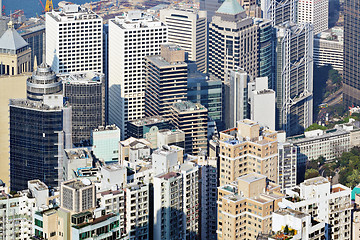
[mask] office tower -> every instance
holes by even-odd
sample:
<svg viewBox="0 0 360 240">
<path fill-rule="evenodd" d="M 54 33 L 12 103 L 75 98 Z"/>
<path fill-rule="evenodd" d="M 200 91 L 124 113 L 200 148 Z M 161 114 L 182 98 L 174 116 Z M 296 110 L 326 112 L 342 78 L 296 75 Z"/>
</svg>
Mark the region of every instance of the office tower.
<svg viewBox="0 0 360 240">
<path fill-rule="evenodd" d="M 226 77 L 224 88 L 224 117 L 225 125 L 226 129 L 232 128 L 236 126 L 237 121 L 244 119 L 249 118 L 249 113 L 250 111 L 248 103 L 248 84 L 251 80 L 251 76 L 243 70 L 239 69 L 230 70 Z"/>
<path fill-rule="evenodd" d="M 105 124 L 105 78 L 104 74 L 91 72 L 84 73 L 61 75 L 60 78 L 62 80 L 63 86 L 64 97 L 69 105 L 72 107 L 72 132 L 73 144 L 78 145 L 90 145 L 91 131 L 94 129 Z"/>
<path fill-rule="evenodd" d="M 171 171 L 160 174 L 154 177 L 154 239 L 164 239 L 168 240 L 173 239 L 197 239 L 199 223 L 198 182 L 198 167 L 191 163 L 186 163 L 181 165 L 179 171 Z"/>
<path fill-rule="evenodd" d="M 185 51 L 178 46 L 173 44 L 165 44 L 161 46 L 161 55 L 150 56 L 146 57 L 146 80 L 145 103 L 145 114 L 147 117 L 159 115 L 166 118 L 170 116 L 170 107 L 177 101 L 182 101 L 186 100 L 187 94 L 187 79 L 188 65 L 185 61 Z"/>
<path fill-rule="evenodd" d="M 262 129 L 258 123 L 247 119 L 238 121 L 236 127 L 220 132 L 219 145 L 220 151 L 219 155 L 220 167 L 220 186 L 231 183 L 241 176 L 254 172 L 264 175 L 270 180 L 274 182 L 278 181 L 277 173 L 278 159 L 278 149 L 277 132 L 269 129 Z"/>
<path fill-rule="evenodd" d="M 106 126 L 100 126 L 96 128 L 92 131 L 91 142 L 93 152 L 97 159 L 102 159 L 106 163 L 118 162 L 119 158 L 119 149 L 120 133 L 120 129 L 115 125 L 108 125 Z"/>
<path fill-rule="evenodd" d="M 61 208 L 65 209 L 71 212 L 76 213 L 82 212 L 87 210 L 91 210 L 95 209 L 96 205 L 96 193 L 95 184 L 91 182 L 91 181 L 87 179 L 80 180 L 72 179 L 61 183 L 60 194 L 61 199 L 60 204 Z"/>
<path fill-rule="evenodd" d="M 7 185 L 5 186 L 10 186 L 9 179 L 10 171 L 10 166 L 9 162 L 10 158 L 9 139 L 10 141 L 9 116 L 9 100 L 16 98 L 26 98 L 26 82 L 27 78 L 31 76 L 29 72 L 25 74 L 9 76 L 5 75 L 0 76 L 0 122 L 1 126 L 5 126 L 0 130 L 0 165 L 2 166 L 0 169 L 0 179 Z"/>
<path fill-rule="evenodd" d="M 343 86 L 344 90 L 343 98 L 346 105 L 349 106 L 356 105 L 354 106 L 360 105 L 360 76 L 358 73 L 358 68 L 360 65 L 360 61 L 359 34 L 357 30 L 360 25 L 360 18 L 359 14 L 360 8 L 358 0 L 345 0 L 344 17 L 344 61 Z"/>
<path fill-rule="evenodd" d="M 270 181 L 267 177 L 253 172 L 244 176 L 236 178 L 235 180 L 228 184 L 222 185 L 218 188 L 218 220 L 217 235 L 219 240 L 232 239 L 236 238 L 241 239 L 248 239 L 255 240 L 260 232 L 266 233 L 271 231 L 271 213 L 279 208 L 278 203 L 285 197 L 280 191 L 280 186 Z"/>
<path fill-rule="evenodd" d="M 275 0 L 261 0 L 261 3 L 262 17 L 266 19 L 272 20 L 273 27 L 274 26 L 279 25 L 284 23 L 287 22 L 292 22 L 296 23 L 297 21 L 297 4 L 298 0 L 283 0 L 279 1 Z"/>
<path fill-rule="evenodd" d="M 90 10 L 75 4 L 69 4 L 58 10 L 54 10 L 46 13 L 46 63 L 49 64 L 56 73 L 81 73 L 91 71 L 101 73 L 103 70 L 103 27 L 102 18 L 100 17 Z"/>
<path fill-rule="evenodd" d="M 313 57 L 315 65 L 320 66 L 324 66 L 331 65 L 332 68 L 343 74 L 344 50 L 344 46 L 343 27 L 334 27 L 314 36 L 314 53 Z"/>
<path fill-rule="evenodd" d="M 276 27 L 277 42 L 276 51 L 276 79 L 277 125 L 277 129 L 285 130 L 289 136 L 302 133 L 305 129 L 313 123 L 313 35 L 312 26 L 308 23 L 304 23 L 296 25 L 291 23 L 287 23 Z"/>
<path fill-rule="evenodd" d="M 62 84 L 61 79 L 56 76 L 55 72 L 52 71 L 49 65 L 43 63 L 38 66 L 36 66 L 34 72 L 33 70 L 32 76 L 28 78 L 26 83 L 27 87 L 27 99 L 35 101 L 44 101 L 44 95 L 61 94 L 62 90 Z"/>
<path fill-rule="evenodd" d="M 286 142 L 279 142 L 278 147 L 278 165 L 277 167 L 278 171 L 277 175 L 278 177 L 278 181 L 277 181 L 280 186 L 282 191 L 283 191 L 284 193 L 285 189 L 294 187 L 297 183 L 297 163 L 298 147 L 290 143 Z"/>
<path fill-rule="evenodd" d="M 314 30 L 314 35 L 318 34 L 319 33 L 328 29 L 329 9 L 329 0 L 311 1 L 302 0 L 298 0 L 297 5 L 297 23 L 308 23 L 312 24 Z"/>
<path fill-rule="evenodd" d="M 224 128 L 223 117 L 223 107 L 222 100 L 223 102 L 222 84 L 221 80 L 218 79 L 213 76 L 202 73 L 196 70 L 195 64 L 189 64 L 187 82 L 187 100 L 195 103 L 199 103 L 208 109 L 208 115 L 211 120 L 216 122 L 218 130 L 222 130 Z"/>
<path fill-rule="evenodd" d="M 270 20 L 260 19 L 253 19 L 247 16 L 244 10 L 236 0 L 226 0 L 217 11 L 209 26 L 209 73 L 224 81 L 226 77 L 227 71 L 232 70 L 239 67 L 253 77 L 262 76 L 268 76 L 271 83 L 272 79 L 271 74 L 272 63 L 272 28 Z"/>
<path fill-rule="evenodd" d="M 167 42 L 167 26 L 163 23 L 146 13 L 139 11 L 131 11 L 126 14 L 109 21 L 109 115 L 109 122 L 116 125 L 120 128 L 122 139 L 126 136 L 127 129 L 126 122 L 145 117 L 145 78 L 146 74 L 145 69 L 145 57 L 149 55 L 160 55 L 160 45 Z"/>
<path fill-rule="evenodd" d="M 29 44 L 25 41 L 15 29 L 12 20 L 8 24 L 8 28 L 5 32 L 0 39 L 0 75 L 15 75 L 20 74 L 31 71 L 31 49 L 29 48 Z"/>
<path fill-rule="evenodd" d="M 207 72 L 207 41 L 208 43 L 207 34 L 207 11 L 200 11 L 196 9 L 178 8 L 168 8 L 160 10 L 160 20 L 166 24 L 168 28 L 168 42 L 179 46 L 188 53 L 188 60 L 196 62 L 198 70 L 202 72 Z"/>
<path fill-rule="evenodd" d="M 309 214 L 320 221 L 324 221 L 328 225 L 327 234 L 327 239 L 351 239 L 351 211 L 352 207 L 351 202 L 351 189 L 341 184 L 336 184 L 332 185 L 326 178 L 322 177 L 311 178 L 306 180 L 298 186 L 290 189 L 286 189 L 287 198 L 282 200 L 284 208 L 286 207 Z"/>
<path fill-rule="evenodd" d="M 59 98 L 58 103 L 53 99 L 46 99 L 42 102 L 20 99 L 10 101 L 10 184 L 11 190 L 18 191 L 26 188 L 28 180 L 39 179 L 49 186 L 53 187 L 57 187 L 62 179 L 62 175 L 63 149 L 71 146 L 71 117 L 71 108 L 63 107 L 63 101 L 61 96 L 50 96 Z"/>
<path fill-rule="evenodd" d="M 253 81 L 248 84 L 248 97 L 250 113 L 249 116 L 252 121 L 258 122 L 262 126 L 267 127 L 271 129 L 275 129 L 276 125 L 276 94 L 274 90 L 268 88 L 268 77 L 258 77 Z"/>
<path fill-rule="evenodd" d="M 153 131 L 155 135 L 158 130 L 168 129 L 173 127 L 172 126 L 169 119 L 165 118 L 161 116 L 151 116 L 153 117 L 140 118 L 142 119 L 135 120 L 128 123 L 128 137 L 140 138 L 144 138 L 150 141 L 150 140 L 147 135 L 151 134 Z"/>
<path fill-rule="evenodd" d="M 29 45 L 32 51 L 31 54 L 31 71 L 32 71 L 38 66 L 34 66 L 35 56 L 36 56 L 37 63 L 42 63 L 46 60 L 44 59 L 43 59 L 45 52 L 45 23 L 43 20 L 37 19 L 29 19 L 29 20 L 23 23 L 17 30 L 21 36 Z"/>
<path fill-rule="evenodd" d="M 207 131 L 208 115 L 208 111 L 205 107 L 200 104 L 187 101 L 180 101 L 175 103 L 174 103 L 171 109 L 171 118 L 174 126 L 181 130 L 185 132 L 185 152 L 187 153 L 196 155 L 198 153 L 202 150 L 207 150 Z"/>
<path fill-rule="evenodd" d="M 216 240 L 217 238 L 216 232 L 217 224 L 217 197 L 218 177 L 218 173 L 217 162 L 216 158 L 212 158 L 208 157 L 204 154 L 199 156 L 197 163 L 199 167 L 199 189 L 200 213 L 199 229 L 200 233 L 200 239 L 205 240 Z"/>
<path fill-rule="evenodd" d="M 269 234 L 261 234 L 264 238 L 257 238 L 261 240 L 264 239 L 268 240 L 277 239 L 300 239 L 304 240 L 319 239 L 326 239 L 326 226 L 325 222 L 316 220 L 312 218 L 310 214 L 305 213 L 287 208 L 281 208 L 272 213 L 272 232 Z"/>
</svg>

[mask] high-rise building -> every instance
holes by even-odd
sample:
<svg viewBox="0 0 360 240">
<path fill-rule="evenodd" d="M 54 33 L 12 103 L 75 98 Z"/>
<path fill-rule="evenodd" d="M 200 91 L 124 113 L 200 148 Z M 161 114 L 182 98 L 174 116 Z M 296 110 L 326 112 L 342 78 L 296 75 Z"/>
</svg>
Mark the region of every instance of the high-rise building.
<svg viewBox="0 0 360 240">
<path fill-rule="evenodd" d="M 126 137 L 127 122 L 144 117 L 145 113 L 145 78 L 146 74 L 145 69 L 145 57 L 149 55 L 160 55 L 160 45 L 167 42 L 167 29 L 166 25 L 148 14 L 140 11 L 130 11 L 124 15 L 116 18 L 109 21 L 109 124 L 115 124 L 120 128 L 122 138 Z"/>
<path fill-rule="evenodd" d="M 28 78 L 26 83 L 27 87 L 27 99 L 35 101 L 44 101 L 44 95 L 61 94 L 62 88 L 62 82 L 51 69 L 49 65 L 43 63 L 38 66 L 35 66 L 35 69 L 31 77 Z"/>
<path fill-rule="evenodd" d="M 56 73 L 79 73 L 91 71 L 101 73 L 103 70 L 103 28 L 102 18 L 90 10 L 75 4 L 69 4 L 58 10 L 54 10 L 46 13 L 46 63 L 49 64 Z"/>
<path fill-rule="evenodd" d="M 247 16 L 245 11 L 236 0 L 225 0 L 214 16 L 209 26 L 209 73 L 224 81 L 229 70 L 233 70 L 239 67 L 253 77 L 261 76 L 269 78 L 269 85 L 271 88 L 272 82 L 272 26 L 270 20 L 260 19 L 254 19 Z"/>
<path fill-rule="evenodd" d="M 351 202 L 351 189 L 341 184 L 336 184 L 332 185 L 325 177 L 317 177 L 306 180 L 298 186 L 286 190 L 287 197 L 282 202 L 284 207 L 310 214 L 313 217 L 321 221 L 324 221 L 328 226 L 326 232 L 328 239 L 351 239 L 351 211 L 352 207 Z"/>
<path fill-rule="evenodd" d="M 63 86 L 64 97 L 67 102 L 72 108 L 72 132 L 73 144 L 77 145 L 79 144 L 90 145 L 91 131 L 94 129 L 105 124 L 105 78 L 104 74 L 91 72 L 84 73 L 61 75 L 60 78 L 62 80 Z"/>
<path fill-rule="evenodd" d="M 283 191 L 284 193 L 285 189 L 294 187 L 297 183 L 297 159 L 298 151 L 299 151 L 298 147 L 293 145 L 293 144 L 285 142 L 279 142 L 278 147 L 278 168 L 277 166 L 278 171 L 277 175 L 278 177 L 278 181 L 277 181 L 280 186 L 282 191 Z"/>
<path fill-rule="evenodd" d="M 92 131 L 91 142 L 93 152 L 96 158 L 104 160 L 105 163 L 118 162 L 119 158 L 119 149 L 120 133 L 120 129 L 114 125 L 109 125 L 107 126 L 100 126 L 96 128 Z"/>
<path fill-rule="evenodd" d="M 207 72 L 207 41 L 208 43 L 207 34 L 207 11 L 200 11 L 196 9 L 176 8 L 168 8 L 160 10 L 160 20 L 166 24 L 168 28 L 168 42 L 179 46 L 188 53 L 188 60 L 196 62 L 198 70 L 202 72 Z"/>
<path fill-rule="evenodd" d="M 345 2 L 344 27 L 344 65 L 343 82 L 344 94 L 343 98 L 346 105 L 349 106 L 356 105 L 354 106 L 360 105 L 360 74 L 359 76 L 358 71 L 360 64 L 360 50 L 359 33 L 357 30 L 360 25 L 360 17 L 359 13 L 360 9 L 359 0 L 346 0 Z"/>
<path fill-rule="evenodd" d="M 62 175 L 63 149 L 71 147 L 71 123 L 71 108 L 63 107 L 63 101 L 61 95 L 50 96 L 54 98 L 59 97 L 58 105 L 55 105 L 55 100 L 51 99 L 42 102 L 20 99 L 10 101 L 10 188 L 16 191 L 26 189 L 28 180 L 39 179 L 49 186 L 53 187 L 57 187 L 62 179 Z"/>
<path fill-rule="evenodd" d="M 0 75 L 16 75 L 28 72 L 31 72 L 31 50 L 28 43 L 26 42 L 14 28 L 13 22 L 11 20 L 8 24 L 8 28 L 5 32 L 0 39 Z"/>
<path fill-rule="evenodd" d="M 223 119 L 223 100 L 222 85 L 222 81 L 213 76 L 202 73 L 196 70 L 196 65 L 191 63 L 188 65 L 187 86 L 187 100 L 195 103 L 199 103 L 208 109 L 208 113 L 209 119 L 216 122 L 218 130 L 222 130 L 224 128 Z"/>
<path fill-rule="evenodd" d="M 242 239 L 246 239 L 255 240 L 260 232 L 271 232 L 271 213 L 279 208 L 278 203 L 285 197 L 280 191 L 280 186 L 270 181 L 267 177 L 254 172 L 237 178 L 229 184 L 223 185 L 218 188 L 218 216 L 217 235 L 219 240 Z"/>
<path fill-rule="evenodd" d="M 174 103 L 171 109 L 171 118 L 174 126 L 181 130 L 185 132 L 185 153 L 196 154 L 203 150 L 207 150 L 207 131 L 208 115 L 208 111 L 205 107 L 198 103 L 194 103 L 187 101 L 180 101 L 175 103 Z"/>
<path fill-rule="evenodd" d="M 270 180 L 274 182 L 278 181 L 277 173 L 278 159 L 278 149 L 277 132 L 269 129 L 261 128 L 259 124 L 253 121 L 246 119 L 237 122 L 237 127 L 220 132 L 220 140 L 219 138 L 220 148 L 219 158 L 220 166 L 220 186 L 231 183 L 241 176 L 254 172 L 264 175 Z"/>
<path fill-rule="evenodd" d="M 187 79 L 188 65 L 185 61 L 185 51 L 178 46 L 173 44 L 165 44 L 161 46 L 161 55 L 150 56 L 146 57 L 146 80 L 145 103 L 145 114 L 147 117 L 160 115 L 165 118 L 171 116 L 170 110 L 171 106 L 177 101 L 184 101 L 187 97 Z"/>
<path fill-rule="evenodd" d="M 312 26 L 308 23 L 304 23 L 296 25 L 292 23 L 287 23 L 276 27 L 277 36 L 276 57 L 276 87 L 277 129 L 285 130 L 289 136 L 302 133 L 308 127 L 313 123 L 313 31 Z"/>
<path fill-rule="evenodd" d="M 275 0 L 261 0 L 261 3 L 262 17 L 266 19 L 272 20 L 273 27 L 274 26 L 279 25 L 284 23 L 287 22 L 292 22 L 296 23 L 297 21 L 297 4 L 298 0 L 283 0 L 279 1 Z"/>
<path fill-rule="evenodd" d="M 302 0 L 298 0 L 297 5 L 297 23 L 308 23 L 312 24 L 314 30 L 314 34 L 317 34 L 328 29 L 329 11 L 329 0 L 310 1 Z"/>
</svg>

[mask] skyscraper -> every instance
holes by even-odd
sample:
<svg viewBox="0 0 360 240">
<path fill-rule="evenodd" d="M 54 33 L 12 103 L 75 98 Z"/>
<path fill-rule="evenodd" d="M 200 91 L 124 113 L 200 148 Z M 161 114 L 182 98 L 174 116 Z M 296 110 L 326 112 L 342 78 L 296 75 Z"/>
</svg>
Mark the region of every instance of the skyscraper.
<svg viewBox="0 0 360 240">
<path fill-rule="evenodd" d="M 276 62 L 276 87 L 277 129 L 281 129 L 286 131 L 287 135 L 291 136 L 302 133 L 308 127 L 313 123 L 313 35 L 313 31 L 312 26 L 308 23 L 296 24 L 290 23 L 286 23 L 276 27 L 277 31 Z"/>
<path fill-rule="evenodd" d="M 94 129 L 105 124 L 105 79 L 104 74 L 91 72 L 80 74 L 76 74 L 60 75 L 63 85 L 63 91 L 65 99 L 72 108 L 72 134 L 73 144 L 77 145 L 79 144 L 90 145 L 91 131 Z"/>
<path fill-rule="evenodd" d="M 298 0 L 280 0 L 282 1 L 274 0 L 261 0 L 261 3 L 262 17 L 266 19 L 272 20 L 272 22 L 273 26 L 283 24 L 281 23 L 290 22 L 297 22 L 297 4 Z"/>
<path fill-rule="evenodd" d="M 62 95 L 53 95 L 43 102 L 20 99 L 10 101 L 10 189 L 16 191 L 26 189 L 28 180 L 38 179 L 50 186 L 57 187 L 62 178 L 62 173 L 63 149 L 71 146 L 71 140 L 67 137 L 71 130 L 71 108 L 62 108 Z M 57 97 L 58 99 L 51 99 Z"/>
<path fill-rule="evenodd" d="M 101 73 L 103 70 L 103 27 L 102 18 L 100 17 L 90 10 L 75 4 L 65 5 L 61 10 L 55 10 L 46 13 L 46 63 L 49 64 L 56 73 L 78 73 L 90 71 Z"/>
<path fill-rule="evenodd" d="M 298 19 L 297 18 L 297 23 L 311 23 L 313 26 L 314 30 L 314 34 L 317 34 L 323 31 L 328 29 L 329 9 L 329 0 L 310 1 L 304 0 L 298 0 L 297 7 L 298 11 L 297 15 Z"/>
<path fill-rule="evenodd" d="M 121 131 L 122 139 L 126 134 L 127 122 L 144 117 L 145 113 L 145 57 L 151 55 L 160 55 L 160 45 L 167 42 L 167 26 L 163 23 L 146 13 L 139 11 L 130 11 L 124 15 L 116 18 L 109 21 L 109 122 L 118 126 Z"/>
<path fill-rule="evenodd" d="M 344 101 L 347 106 L 360 105 L 360 76 L 359 72 L 360 60 L 360 34 L 358 30 L 360 25 L 360 2 L 357 0 L 346 0 L 345 3 L 344 42 L 344 71 L 343 75 Z"/>
<path fill-rule="evenodd" d="M 206 11 L 200 11 L 195 9 L 175 8 L 169 8 L 160 10 L 160 20 L 165 23 L 168 27 L 168 42 L 175 44 L 179 46 L 188 53 L 188 59 L 191 61 L 195 61 L 197 65 L 199 71 L 204 72 L 208 71 L 207 70 L 207 15 Z"/>
</svg>

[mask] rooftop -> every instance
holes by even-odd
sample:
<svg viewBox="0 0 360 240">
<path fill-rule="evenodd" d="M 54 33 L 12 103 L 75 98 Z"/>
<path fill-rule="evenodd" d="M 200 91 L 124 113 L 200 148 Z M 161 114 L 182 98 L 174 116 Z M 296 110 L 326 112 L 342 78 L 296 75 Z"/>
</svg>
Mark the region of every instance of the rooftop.
<svg viewBox="0 0 360 240">
<path fill-rule="evenodd" d="M 76 189 L 78 190 L 88 186 L 92 185 L 91 181 L 87 179 L 77 180 L 79 179 L 73 179 L 66 182 L 63 182 L 63 185 L 66 186 L 70 187 L 71 188 Z"/>
<path fill-rule="evenodd" d="M 56 106 L 50 106 L 38 101 L 33 101 L 25 99 L 11 99 L 10 101 L 10 105 L 13 106 L 25 108 L 40 110 L 44 110 L 51 111 L 60 110 L 63 108 Z"/>
<path fill-rule="evenodd" d="M 234 15 L 238 14 L 245 11 L 243 7 L 241 6 L 237 0 L 225 0 L 218 10 L 215 12 L 220 13 Z"/>
<path fill-rule="evenodd" d="M 168 173 L 167 173 L 163 175 L 158 176 L 158 178 L 164 178 L 162 179 L 168 180 L 172 178 L 174 178 L 180 175 L 179 173 L 174 172 L 170 172 Z"/>
<path fill-rule="evenodd" d="M 148 117 L 135 120 L 130 122 L 130 123 L 139 127 L 142 126 L 151 125 L 159 123 L 169 122 L 169 120 L 160 116 L 151 116 L 153 117 Z"/>
<path fill-rule="evenodd" d="M 98 128 L 94 129 L 95 133 L 97 131 L 105 131 L 118 130 L 119 128 L 114 124 L 115 125 L 100 126 Z"/>
<path fill-rule="evenodd" d="M 87 159 L 91 158 L 91 156 L 90 151 L 86 148 L 74 148 L 72 149 L 66 149 L 64 150 L 67 158 L 72 160 L 79 159 Z"/>
<path fill-rule="evenodd" d="M 40 191 L 43 190 L 48 190 L 48 189 L 47 185 L 42 182 L 43 181 L 37 180 L 32 180 L 27 182 L 29 183 L 27 184 L 31 184 L 35 189 Z"/>
<path fill-rule="evenodd" d="M 90 72 L 83 73 L 71 74 L 67 74 L 59 75 L 59 77 L 63 82 L 65 84 L 95 84 L 102 83 L 104 79 L 104 74 L 100 73 L 93 72 L 89 71 Z"/>
<path fill-rule="evenodd" d="M 189 101 L 184 101 L 178 100 L 180 101 L 175 102 L 173 106 L 178 110 L 182 112 L 192 111 L 199 110 L 206 110 L 206 108 L 202 105 L 198 103 L 194 103 Z"/>
<path fill-rule="evenodd" d="M 288 208 L 281 208 L 274 212 L 276 214 L 282 215 L 284 216 L 289 215 L 293 216 L 297 218 L 302 218 L 308 216 L 309 216 L 309 214 L 298 211 Z"/>
<path fill-rule="evenodd" d="M 102 169 L 106 170 L 110 172 L 117 172 L 117 171 L 125 169 L 125 167 L 117 163 L 113 164 L 111 164 L 103 166 Z"/>
<path fill-rule="evenodd" d="M 241 180 L 249 183 L 257 181 L 261 179 L 266 179 L 266 176 L 259 174 L 255 173 L 251 173 L 246 175 L 245 175 L 238 178 L 237 179 L 237 180 Z"/>
<path fill-rule="evenodd" d="M 320 176 L 318 177 L 317 177 L 305 180 L 303 183 L 303 184 L 307 186 L 314 185 L 319 185 L 327 183 L 329 183 L 329 181 L 325 178 Z"/>
<path fill-rule="evenodd" d="M 0 49 L 10 50 L 15 51 L 27 46 L 28 46 L 28 44 L 20 35 L 14 28 L 14 27 L 11 20 L 8 24 L 9 27 L 1 37 L 0 40 Z"/>
</svg>

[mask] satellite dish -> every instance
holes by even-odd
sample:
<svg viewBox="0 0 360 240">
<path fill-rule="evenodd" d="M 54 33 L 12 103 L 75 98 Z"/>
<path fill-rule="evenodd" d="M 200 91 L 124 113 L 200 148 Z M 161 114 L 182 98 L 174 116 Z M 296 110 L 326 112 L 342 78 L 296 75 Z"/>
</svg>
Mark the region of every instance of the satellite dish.
<svg viewBox="0 0 360 240">
<path fill-rule="evenodd" d="M 286 204 L 282 202 L 278 202 L 278 204 L 279 208 L 284 209 L 288 208 L 287 207 Z"/>
<path fill-rule="evenodd" d="M 85 178 L 83 180 L 82 178 L 82 183 L 87 186 L 91 185 L 91 181 L 89 179 Z"/>
</svg>

